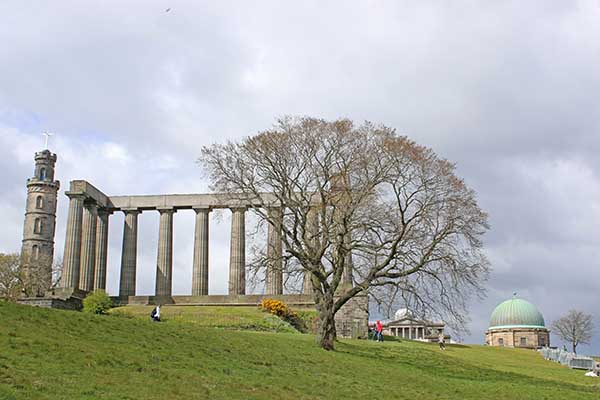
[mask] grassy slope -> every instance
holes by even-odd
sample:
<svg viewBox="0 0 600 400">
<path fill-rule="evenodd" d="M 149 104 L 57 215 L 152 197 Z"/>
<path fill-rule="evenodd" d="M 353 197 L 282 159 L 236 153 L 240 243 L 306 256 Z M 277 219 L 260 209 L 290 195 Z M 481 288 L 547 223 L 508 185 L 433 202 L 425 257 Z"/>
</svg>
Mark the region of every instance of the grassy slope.
<svg viewBox="0 0 600 400">
<path fill-rule="evenodd" d="M 186 399 L 273 398 L 284 399 L 337 398 L 520 399 L 600 399 L 600 382 L 583 376 L 582 371 L 573 371 L 542 359 L 537 353 L 530 351 L 471 346 L 465 347 L 450 346 L 446 352 L 441 352 L 433 345 L 405 341 L 380 343 L 350 340 L 339 343 L 335 352 L 325 352 L 315 346 L 311 335 L 224 330 L 174 320 L 159 324 L 142 319 L 90 315 L 56 310 L 46 310 L 0 303 L 0 399 Z"/>
<path fill-rule="evenodd" d="M 235 307 L 229 306 L 204 306 L 200 307 L 194 306 L 163 306 L 161 309 L 161 317 L 164 322 L 183 323 L 191 323 L 199 327 L 208 327 L 229 329 L 262 331 L 296 333 L 297 331 L 287 323 L 275 316 L 262 312 L 258 307 L 242 306 Z M 148 320 L 153 306 L 128 306 L 116 308 L 111 310 L 111 314 Z"/>
</svg>

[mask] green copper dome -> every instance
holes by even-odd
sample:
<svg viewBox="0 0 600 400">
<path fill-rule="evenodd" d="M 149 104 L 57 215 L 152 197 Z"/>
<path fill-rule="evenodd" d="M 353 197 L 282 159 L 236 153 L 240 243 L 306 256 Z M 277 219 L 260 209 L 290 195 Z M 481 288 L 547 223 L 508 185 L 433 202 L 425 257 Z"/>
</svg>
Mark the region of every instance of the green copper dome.
<svg viewBox="0 0 600 400">
<path fill-rule="evenodd" d="M 545 324 L 543 316 L 537 308 L 532 304 L 524 300 L 516 297 L 501 303 L 496 307 L 491 316 L 489 329 L 516 328 L 520 327 L 533 328 L 545 328 Z"/>
</svg>

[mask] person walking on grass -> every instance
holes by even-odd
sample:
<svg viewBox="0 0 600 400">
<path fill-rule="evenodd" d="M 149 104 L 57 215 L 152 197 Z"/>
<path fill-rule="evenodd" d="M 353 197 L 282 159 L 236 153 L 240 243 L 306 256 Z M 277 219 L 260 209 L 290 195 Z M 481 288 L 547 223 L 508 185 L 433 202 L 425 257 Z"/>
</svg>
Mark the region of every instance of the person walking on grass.
<svg viewBox="0 0 600 400">
<path fill-rule="evenodd" d="M 438 341 L 440 348 L 440 350 L 444 350 L 446 349 L 445 344 L 445 336 L 442 330 L 440 330 L 439 333 L 438 337 Z"/>
<path fill-rule="evenodd" d="M 383 326 L 380 320 L 377 320 L 376 325 L 376 335 L 378 343 L 383 341 L 382 329 L 383 331 Z"/>
</svg>

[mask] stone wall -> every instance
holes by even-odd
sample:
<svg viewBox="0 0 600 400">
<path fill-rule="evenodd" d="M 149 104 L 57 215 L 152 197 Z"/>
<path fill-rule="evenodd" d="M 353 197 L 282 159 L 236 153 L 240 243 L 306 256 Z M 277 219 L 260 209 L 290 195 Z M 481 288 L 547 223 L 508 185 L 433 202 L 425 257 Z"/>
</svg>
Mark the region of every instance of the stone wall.
<svg viewBox="0 0 600 400">
<path fill-rule="evenodd" d="M 527 348 L 536 348 L 542 346 L 550 346 L 549 337 L 549 331 L 547 330 L 531 328 L 532 329 L 522 328 L 515 328 L 513 329 L 504 329 L 488 331 L 486 333 L 486 344 L 492 346 L 518 347 Z M 525 346 L 521 345 L 521 338 L 525 338 L 526 343 Z M 503 344 L 500 344 L 500 339 L 502 339 Z"/>
<path fill-rule="evenodd" d="M 16 303 L 21 304 L 45 308 L 51 308 L 78 311 L 82 309 L 82 303 L 80 299 L 73 297 L 69 298 L 65 300 L 63 299 L 44 297 L 33 297 L 27 298 L 18 299 Z"/>
</svg>

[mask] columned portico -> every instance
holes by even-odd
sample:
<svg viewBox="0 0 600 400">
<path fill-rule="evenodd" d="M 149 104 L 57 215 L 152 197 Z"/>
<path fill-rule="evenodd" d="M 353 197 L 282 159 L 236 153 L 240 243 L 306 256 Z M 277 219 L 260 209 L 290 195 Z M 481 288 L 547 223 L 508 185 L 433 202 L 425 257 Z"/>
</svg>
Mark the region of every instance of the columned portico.
<svg viewBox="0 0 600 400">
<path fill-rule="evenodd" d="M 232 223 L 231 234 L 229 276 L 229 295 L 244 295 L 246 282 L 245 281 L 245 217 L 246 207 L 237 207 L 232 209 Z"/>
<path fill-rule="evenodd" d="M 268 223 L 267 255 L 266 289 L 266 294 L 275 295 L 279 295 L 283 294 L 282 245 L 281 235 L 282 223 L 282 211 L 278 208 L 273 208 L 268 210 L 269 218 L 274 224 Z"/>
<path fill-rule="evenodd" d="M 208 287 L 209 271 L 208 267 L 209 259 L 209 219 L 210 207 L 198 207 L 193 209 L 196 213 L 195 227 L 194 250 L 192 281 L 192 296 L 208 295 Z"/>
<path fill-rule="evenodd" d="M 84 196 L 81 194 L 76 194 L 68 192 L 66 194 L 70 199 L 67 225 L 65 243 L 64 260 L 62 278 L 62 287 L 77 289 L 79 285 L 79 276 L 81 252 L 82 216 L 83 218 Z"/>
<path fill-rule="evenodd" d="M 136 287 L 137 250 L 137 236 L 138 218 L 139 210 L 135 209 L 124 209 L 125 216 L 123 232 L 123 239 L 121 259 L 121 266 L 120 281 L 119 296 L 134 296 Z"/>
<path fill-rule="evenodd" d="M 96 204 L 91 202 L 84 205 L 83 211 L 82 224 L 81 254 L 79 284 L 79 289 L 88 292 L 93 290 L 94 283 L 96 250 L 97 209 Z"/>
<path fill-rule="evenodd" d="M 156 280 L 155 292 L 157 296 L 171 296 L 172 292 L 172 280 L 173 258 L 173 220 L 174 208 L 159 208 L 160 216 L 159 238 L 158 245 Z"/>
</svg>

